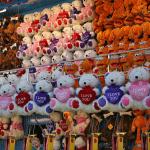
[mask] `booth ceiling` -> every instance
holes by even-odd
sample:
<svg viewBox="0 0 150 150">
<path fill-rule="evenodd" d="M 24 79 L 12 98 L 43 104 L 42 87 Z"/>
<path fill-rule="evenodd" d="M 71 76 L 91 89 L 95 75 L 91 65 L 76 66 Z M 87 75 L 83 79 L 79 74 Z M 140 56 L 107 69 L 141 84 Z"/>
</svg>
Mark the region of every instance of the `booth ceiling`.
<svg viewBox="0 0 150 150">
<path fill-rule="evenodd" d="M 39 11 L 45 8 L 54 6 L 55 5 L 60 4 L 64 2 L 70 2 L 73 0 L 4 0 L 0 0 L 0 13 L 1 11 L 0 16 L 1 18 L 7 16 L 13 16 L 17 14 L 22 14 L 31 13 L 37 11 Z M 2 12 L 5 10 L 6 8 L 6 12 Z M 5 3 L 4 1 L 5 1 L 7 2 Z"/>
</svg>

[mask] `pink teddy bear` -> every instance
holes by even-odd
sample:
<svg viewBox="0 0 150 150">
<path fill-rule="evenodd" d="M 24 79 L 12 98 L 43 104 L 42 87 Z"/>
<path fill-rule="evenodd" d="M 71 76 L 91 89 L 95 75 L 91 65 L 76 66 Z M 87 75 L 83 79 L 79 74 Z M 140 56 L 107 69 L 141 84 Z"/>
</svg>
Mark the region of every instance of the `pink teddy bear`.
<svg viewBox="0 0 150 150">
<path fill-rule="evenodd" d="M 85 6 L 81 9 L 81 13 L 77 16 L 77 19 L 81 21 L 83 23 L 88 22 L 86 21 L 91 21 L 93 19 L 94 15 L 93 6 L 94 8 L 94 1 L 92 0 L 83 0 L 83 5 Z"/>
<path fill-rule="evenodd" d="M 149 70 L 143 67 L 139 67 L 132 69 L 129 73 L 129 79 L 130 81 L 131 82 L 127 83 L 126 87 L 129 94 L 124 95 L 123 99 L 122 100 L 122 106 L 126 108 L 139 109 L 150 109 L 150 82 L 149 84 L 150 75 Z"/>
<path fill-rule="evenodd" d="M 74 85 L 74 81 L 71 77 L 67 75 L 64 75 L 60 77 L 57 81 L 57 88 L 54 89 L 54 92 L 55 98 L 52 98 L 50 102 L 50 105 L 51 109 L 52 109 L 56 111 L 60 111 L 64 112 L 65 111 L 70 110 L 68 103 L 69 103 L 69 100 L 75 93 L 73 86 Z"/>
</svg>

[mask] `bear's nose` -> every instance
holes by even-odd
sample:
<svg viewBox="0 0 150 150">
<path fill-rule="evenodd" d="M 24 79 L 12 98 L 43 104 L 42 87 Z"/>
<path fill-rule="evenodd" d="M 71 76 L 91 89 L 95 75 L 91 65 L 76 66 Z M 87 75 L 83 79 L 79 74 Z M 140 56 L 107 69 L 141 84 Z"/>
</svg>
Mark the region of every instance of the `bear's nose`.
<svg viewBox="0 0 150 150">
<path fill-rule="evenodd" d="M 84 82 L 84 85 L 86 85 L 86 82 Z"/>
<path fill-rule="evenodd" d="M 138 76 L 135 76 L 136 79 L 138 79 Z"/>
<path fill-rule="evenodd" d="M 111 78 L 111 82 L 114 82 L 113 78 L 112 80 Z"/>
<path fill-rule="evenodd" d="M 60 83 L 60 86 L 62 86 L 62 83 Z"/>
<path fill-rule="evenodd" d="M 10 84 L 12 83 L 10 82 L 9 82 Z"/>
<path fill-rule="evenodd" d="M 19 88 L 19 91 L 21 91 L 21 88 Z"/>
<path fill-rule="evenodd" d="M 42 88 L 43 87 L 39 87 L 40 91 Z"/>
<path fill-rule="evenodd" d="M 6 93 L 6 91 L 3 91 L 3 93 Z"/>
</svg>

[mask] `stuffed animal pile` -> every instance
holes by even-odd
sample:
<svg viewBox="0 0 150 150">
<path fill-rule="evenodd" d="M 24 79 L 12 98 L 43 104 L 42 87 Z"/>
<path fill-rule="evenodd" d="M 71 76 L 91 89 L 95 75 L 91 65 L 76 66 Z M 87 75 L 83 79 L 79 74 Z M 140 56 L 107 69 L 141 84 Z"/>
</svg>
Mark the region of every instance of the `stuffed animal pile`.
<svg viewBox="0 0 150 150">
<path fill-rule="evenodd" d="M 18 140 L 18 139 L 22 139 L 24 135 L 24 131 L 22 123 L 22 118 L 19 116 L 16 115 L 10 118 L 6 117 L 0 117 L 0 139 L 6 139 L 10 136 L 11 136 Z"/>
<path fill-rule="evenodd" d="M 86 54 L 87 50 L 91 50 L 94 55 L 96 56 L 95 50 L 97 43 L 93 29 L 92 21 L 94 17 L 94 10 L 93 12 L 94 2 L 91 0 L 75 0 L 71 3 L 63 3 L 60 5 L 55 6 L 50 9 L 49 8 L 45 9 L 41 12 L 36 12 L 32 14 L 28 14 L 24 16 L 24 22 L 20 24 L 20 25 L 17 29 L 17 33 L 23 37 L 23 39 L 19 47 L 19 51 L 17 53 L 17 57 L 22 60 L 23 67 L 37 66 L 42 65 L 48 65 L 52 63 L 58 63 L 62 61 L 69 61 L 75 59 L 80 59 L 81 57 L 86 58 Z"/>
<path fill-rule="evenodd" d="M 3 20 L 0 20 L 0 70 L 7 70 L 14 69 L 20 67 L 21 67 L 21 62 L 16 56 L 17 51 L 20 43 L 22 39 L 22 37 L 17 34 L 16 31 L 16 30 L 20 24 L 22 19 L 21 20 L 21 16 L 13 16 L 15 17 L 11 17 L 3 18 Z"/>
<path fill-rule="evenodd" d="M 87 113 L 97 113 L 103 110 L 107 110 L 111 112 L 115 112 L 126 111 L 130 109 L 137 109 L 146 110 L 150 108 L 150 82 L 149 84 L 150 74 L 148 68 L 141 67 L 137 67 L 128 71 L 128 82 L 126 85 L 125 75 L 123 72 L 115 71 L 110 72 L 105 74 L 105 85 L 102 89 L 100 79 L 93 74 L 84 74 L 77 79 L 70 75 L 66 75 L 60 68 L 55 68 L 54 72 L 50 72 L 49 67 L 39 71 L 31 74 L 35 78 L 31 83 L 30 78 L 30 72 L 27 78 L 26 73 L 19 77 L 14 74 L 10 74 L 7 78 L 3 77 L 0 77 L 0 116 L 22 115 L 26 116 L 35 113 L 43 115 L 49 115 L 53 111 L 58 111 L 62 112 L 67 111 L 74 111 L 83 110 Z M 35 86 L 32 85 L 35 84 Z"/>
<path fill-rule="evenodd" d="M 117 53 L 118 52 L 122 52 L 127 50 L 131 50 L 143 48 L 147 48 L 150 46 L 149 43 L 150 28 L 149 11 L 149 1 L 145 0 L 129 1 L 131 0 L 113 0 L 115 1 L 108 0 L 102 1 L 104 0 L 95 0 L 95 7 L 96 14 L 95 18 L 93 22 L 93 26 L 94 30 L 97 34 L 98 45 L 97 49 L 97 53 L 100 54 L 108 54 L 113 52 Z M 139 62 L 142 66 L 145 63 L 150 61 L 148 57 L 144 60 L 144 56 L 148 55 L 143 51 L 143 53 L 136 52 L 134 55 L 135 55 L 134 64 L 138 66 Z M 126 60 L 122 60 L 122 62 L 126 61 L 127 65 L 128 64 Z M 126 59 L 130 60 L 127 56 Z M 122 58 L 122 54 L 121 56 L 120 60 Z"/>
</svg>

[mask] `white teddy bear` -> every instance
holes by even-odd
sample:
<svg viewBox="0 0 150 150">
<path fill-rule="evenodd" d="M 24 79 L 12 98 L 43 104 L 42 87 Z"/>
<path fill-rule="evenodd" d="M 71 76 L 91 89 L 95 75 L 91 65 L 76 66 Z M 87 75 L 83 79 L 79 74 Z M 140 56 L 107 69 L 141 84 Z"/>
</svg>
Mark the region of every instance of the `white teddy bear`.
<svg viewBox="0 0 150 150">
<path fill-rule="evenodd" d="M 93 30 L 93 27 L 92 22 L 88 22 L 83 25 L 84 32 L 82 34 L 82 38 L 81 36 L 82 42 L 84 42 L 86 45 L 86 49 L 92 49 L 96 48 L 97 44 L 97 43 L 94 36 L 95 36 L 95 34 Z"/>
<path fill-rule="evenodd" d="M 8 83 L 8 79 L 7 81 L 6 77 L 0 76 L 0 87 L 3 85 Z"/>
<path fill-rule="evenodd" d="M 60 54 L 58 55 L 62 54 L 63 50 L 63 43 L 62 39 L 63 41 L 62 34 L 60 31 L 55 31 L 53 32 L 52 33 L 52 37 L 51 41 L 47 50 L 47 55 L 52 56 L 55 54 Z"/>
<path fill-rule="evenodd" d="M 95 104 L 97 98 L 100 96 L 101 90 L 99 86 L 100 86 L 100 83 L 97 77 L 96 77 L 92 74 L 85 74 L 81 76 L 79 80 L 79 88 L 76 89 L 76 91 L 77 97 L 71 99 L 69 103 L 69 106 L 75 110 L 83 110 L 88 113 L 92 113 L 99 112 L 100 110 L 97 106 L 96 102 Z"/>
<path fill-rule="evenodd" d="M 61 59 L 64 61 L 69 61 L 73 60 L 73 53 L 68 51 L 64 51 L 61 56 Z"/>
<path fill-rule="evenodd" d="M 42 35 L 40 34 L 35 34 L 32 39 L 32 44 L 33 42 L 32 47 L 32 55 L 37 57 L 41 57 L 43 54 L 43 52 L 40 46 L 40 42 L 42 39 Z"/>
<path fill-rule="evenodd" d="M 85 50 L 84 57 L 85 58 L 93 58 L 97 56 L 96 53 L 96 51 L 92 50 L 87 50 L 86 52 Z"/>
<path fill-rule="evenodd" d="M 51 63 L 51 57 L 50 57 L 46 55 L 45 54 L 42 58 L 41 56 L 41 65 L 50 65 Z"/>
<path fill-rule="evenodd" d="M 27 104 L 27 108 L 30 113 L 35 113 L 43 115 L 49 115 L 52 111 L 52 109 L 51 109 L 49 104 L 50 100 L 53 96 L 52 89 L 53 89 L 51 84 L 49 81 L 49 83 L 45 80 L 41 80 L 36 83 L 36 88 L 35 86 L 36 91 L 33 96 L 33 101 L 31 101 Z"/>
<path fill-rule="evenodd" d="M 81 1 L 79 0 L 74 0 L 72 3 L 71 17 L 74 18 L 72 25 L 73 24 L 81 24 L 81 21 L 79 20 L 77 20 L 78 13 L 79 15 L 81 13 L 81 9 L 83 6 Z"/>
<path fill-rule="evenodd" d="M 39 58 L 35 56 L 31 58 L 31 63 L 35 66 L 39 66 L 41 63 L 40 58 Z"/>
<path fill-rule="evenodd" d="M 1 86 L 0 91 L 0 115 L 3 116 L 7 116 L 7 117 L 11 115 L 11 114 L 8 109 L 10 104 L 13 102 L 13 96 L 16 92 L 15 88 L 11 85 L 9 84 L 5 84 Z"/>
<path fill-rule="evenodd" d="M 75 51 L 75 52 L 73 56 L 74 60 L 84 59 L 84 51 L 80 50 L 79 50 Z"/>
<path fill-rule="evenodd" d="M 14 114 L 21 115 L 27 115 L 29 114 L 27 110 L 27 103 L 32 100 L 32 96 L 33 88 L 32 84 L 25 80 L 20 80 L 20 81 L 17 85 L 16 89 L 17 93 L 15 94 L 13 98 L 14 100 L 9 106 L 9 111 Z"/>
<path fill-rule="evenodd" d="M 59 63 L 62 61 L 61 56 L 56 54 L 56 56 L 55 54 L 52 58 L 52 63 L 55 63 L 53 64 L 57 63 L 56 64 Z"/>
<path fill-rule="evenodd" d="M 138 67 L 133 69 L 128 72 L 128 76 L 130 83 L 129 81 L 126 85 L 126 88 L 129 94 L 124 95 L 122 105 L 123 107 L 129 109 L 127 108 L 138 109 L 150 109 L 150 85 L 149 81 L 150 77 L 150 73 L 148 69 L 143 67 Z"/>
<path fill-rule="evenodd" d="M 64 75 L 60 77 L 57 81 L 57 86 L 54 90 L 54 94 L 55 98 L 52 98 L 50 102 L 50 106 L 53 110 L 58 111 L 64 112 L 65 111 L 70 110 L 69 105 L 68 107 L 69 100 L 75 93 L 73 86 L 74 86 L 74 79 L 73 79 L 68 75 Z"/>
<path fill-rule="evenodd" d="M 20 78 L 15 74 L 9 74 L 7 78 L 7 79 L 9 83 L 10 84 L 14 86 L 15 88 L 17 84 L 20 80 Z"/>
<path fill-rule="evenodd" d="M 49 83 L 51 80 L 51 73 L 50 75 L 49 71 L 43 70 L 41 71 L 40 69 L 40 72 L 36 75 L 36 79 L 37 81 L 44 80 L 48 81 Z"/>
<path fill-rule="evenodd" d="M 105 110 L 107 110 L 111 112 L 118 112 L 127 110 L 123 108 L 122 105 L 122 98 L 124 95 L 126 91 L 125 88 L 125 76 L 123 72 L 113 71 L 114 72 L 107 73 L 105 76 L 105 82 L 106 86 L 104 87 L 102 91 L 103 95 L 104 96 L 99 97 L 98 101 L 97 102 L 100 108 L 100 109 Z"/>
</svg>

